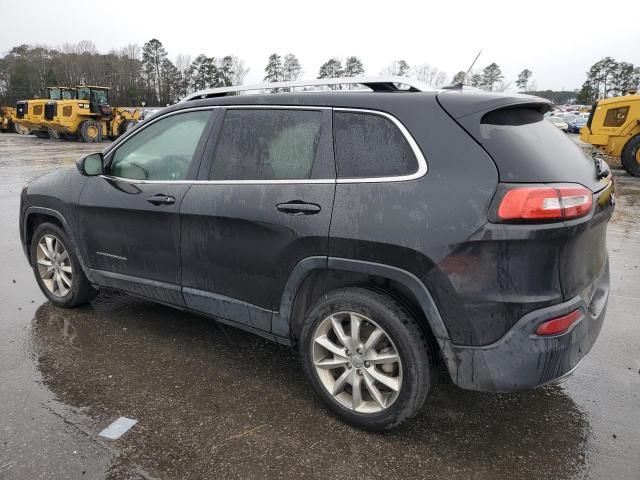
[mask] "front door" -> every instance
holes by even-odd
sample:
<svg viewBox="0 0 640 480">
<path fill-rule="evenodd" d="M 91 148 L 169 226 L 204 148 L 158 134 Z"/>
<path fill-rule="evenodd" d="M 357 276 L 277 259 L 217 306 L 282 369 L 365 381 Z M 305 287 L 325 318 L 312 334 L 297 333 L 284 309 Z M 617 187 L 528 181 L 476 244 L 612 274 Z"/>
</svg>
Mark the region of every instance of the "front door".
<svg viewBox="0 0 640 480">
<path fill-rule="evenodd" d="M 263 331 L 270 331 L 273 310 L 277 310 L 287 277 L 297 263 L 308 256 L 327 256 L 328 236 L 335 185 L 335 174 L 331 138 L 331 117 L 329 109 L 301 109 L 243 107 L 226 109 L 215 145 L 207 149 L 201 172 L 204 176 L 187 193 L 181 207 L 183 275 L 183 294 L 188 307 Z M 205 168 L 207 161 L 211 161 L 211 168 Z"/>
<path fill-rule="evenodd" d="M 141 128 L 108 154 L 105 159 L 105 175 L 89 178 L 79 200 L 81 243 L 90 268 L 100 284 L 117 288 L 171 304 L 182 305 L 180 247 L 180 205 L 197 172 L 206 137 L 205 132 L 212 116 L 212 110 L 196 110 L 164 116 Z"/>
</svg>

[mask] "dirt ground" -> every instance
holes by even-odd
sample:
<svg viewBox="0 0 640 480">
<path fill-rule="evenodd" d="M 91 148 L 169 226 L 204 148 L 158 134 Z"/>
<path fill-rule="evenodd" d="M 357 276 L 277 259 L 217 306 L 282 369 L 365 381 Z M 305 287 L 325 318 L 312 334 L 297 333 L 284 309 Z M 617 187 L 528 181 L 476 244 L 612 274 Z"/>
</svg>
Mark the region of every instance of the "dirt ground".
<svg viewBox="0 0 640 480">
<path fill-rule="evenodd" d="M 56 168 L 72 168 L 76 157 L 95 150 L 96 146 L 2 133 L 0 141 L 0 479 L 168 479 L 233 478 L 402 479 L 425 478 L 470 479 L 640 479 L 640 180 L 614 168 L 619 200 L 607 233 L 611 261 L 612 287 L 607 318 L 598 341 L 575 374 L 565 384 L 505 396 L 463 391 L 441 380 L 419 416 L 391 434 L 372 434 L 356 430 L 334 419 L 311 394 L 295 352 L 210 320 L 121 294 L 103 293 L 89 306 L 65 311 L 51 306 L 38 289 L 20 245 L 18 230 L 19 192 L 27 180 Z M 121 415 L 139 420 L 122 438 L 111 442 L 96 434 Z"/>
</svg>

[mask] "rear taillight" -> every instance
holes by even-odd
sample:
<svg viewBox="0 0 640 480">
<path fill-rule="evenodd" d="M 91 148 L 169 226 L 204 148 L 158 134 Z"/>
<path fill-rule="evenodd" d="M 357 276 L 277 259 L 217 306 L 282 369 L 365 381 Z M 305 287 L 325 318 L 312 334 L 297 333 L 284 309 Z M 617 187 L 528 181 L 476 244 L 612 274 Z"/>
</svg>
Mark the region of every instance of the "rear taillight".
<svg viewBox="0 0 640 480">
<path fill-rule="evenodd" d="M 565 332 L 575 323 L 581 318 L 581 314 L 580 310 L 576 310 L 568 314 L 545 322 L 539 325 L 536 330 L 536 334 L 540 336 L 547 336 L 558 335 Z"/>
<path fill-rule="evenodd" d="M 592 207 L 592 192 L 586 188 L 579 185 L 564 185 L 555 187 L 548 186 L 526 187 L 515 187 L 507 191 L 500 203 L 497 214 L 499 219 L 505 221 L 530 220 L 559 220 L 579 218 L 588 214 Z"/>
</svg>

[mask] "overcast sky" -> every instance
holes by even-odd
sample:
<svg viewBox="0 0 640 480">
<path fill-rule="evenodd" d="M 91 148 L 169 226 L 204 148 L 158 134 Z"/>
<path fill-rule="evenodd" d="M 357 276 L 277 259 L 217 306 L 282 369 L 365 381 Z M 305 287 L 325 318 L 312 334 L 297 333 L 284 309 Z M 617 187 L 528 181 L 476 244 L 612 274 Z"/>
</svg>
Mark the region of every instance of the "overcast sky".
<svg viewBox="0 0 640 480">
<path fill-rule="evenodd" d="M 301 61 L 305 78 L 315 78 L 320 65 L 330 57 L 360 56 L 368 75 L 377 75 L 391 60 L 404 59 L 411 65 L 426 63 L 445 71 L 450 79 L 454 73 L 468 67 L 479 50 L 483 52 L 476 66 L 481 68 L 492 62 L 499 64 L 507 81 L 513 81 L 521 69 L 530 68 L 538 89 L 576 89 L 584 82 L 585 72 L 594 62 L 607 55 L 640 65 L 640 30 L 636 27 L 640 12 L 640 0 L 619 0 L 610 8 L 604 8 L 602 1 L 541 1 L 514 2 L 450 0 L 412 2 L 408 1 L 258 1 L 145 1 L 141 0 L 94 2 L 75 0 L 53 2 L 1 0 L 0 53 L 4 54 L 14 46 L 25 43 L 58 46 L 64 43 L 91 39 L 102 53 L 132 43 L 143 44 L 154 36 L 163 43 L 173 61 L 178 54 L 218 56 L 233 54 L 242 58 L 251 69 L 244 83 L 262 81 L 268 55 L 273 52 L 295 54 Z"/>
</svg>

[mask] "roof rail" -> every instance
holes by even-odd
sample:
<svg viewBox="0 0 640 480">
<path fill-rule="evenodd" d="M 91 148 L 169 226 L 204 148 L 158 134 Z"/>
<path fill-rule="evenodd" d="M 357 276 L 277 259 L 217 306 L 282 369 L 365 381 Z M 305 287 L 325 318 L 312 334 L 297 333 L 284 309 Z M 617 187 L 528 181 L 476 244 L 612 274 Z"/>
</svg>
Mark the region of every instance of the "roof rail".
<svg viewBox="0 0 640 480">
<path fill-rule="evenodd" d="M 226 96 L 226 95 L 249 91 L 271 90 L 275 89 L 320 86 L 343 85 L 363 85 L 376 92 L 408 91 L 415 92 L 422 92 L 435 90 L 428 85 L 420 81 L 409 77 L 393 76 L 385 76 L 383 77 L 343 77 L 265 83 L 259 84 L 224 87 L 201 90 L 188 95 L 180 101 L 180 103 L 193 100 Z M 409 87 L 408 89 L 401 89 L 397 85 L 405 85 Z"/>
</svg>

